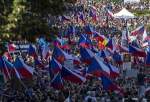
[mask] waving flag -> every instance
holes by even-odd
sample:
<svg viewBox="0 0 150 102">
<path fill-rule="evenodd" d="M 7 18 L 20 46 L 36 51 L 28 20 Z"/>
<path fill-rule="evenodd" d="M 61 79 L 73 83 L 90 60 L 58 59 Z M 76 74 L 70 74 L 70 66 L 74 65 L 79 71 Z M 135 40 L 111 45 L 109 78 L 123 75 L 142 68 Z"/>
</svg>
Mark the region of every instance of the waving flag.
<svg viewBox="0 0 150 102">
<path fill-rule="evenodd" d="M 32 78 L 34 70 L 35 69 L 31 67 L 24 63 L 23 59 L 21 58 L 19 58 L 17 57 L 14 63 L 14 65 L 16 69 L 19 73 L 22 79 L 23 78 Z"/>
<path fill-rule="evenodd" d="M 146 63 L 145 61 L 146 66 L 150 66 L 150 51 L 148 51 L 147 54 L 146 59 Z"/>
<path fill-rule="evenodd" d="M 42 57 L 42 58 L 47 59 L 49 58 L 50 54 L 49 50 L 50 52 L 50 50 L 49 46 L 47 44 L 43 46 Z"/>
<path fill-rule="evenodd" d="M 4 75 L 6 79 L 10 79 L 11 77 L 11 73 L 10 73 L 12 69 L 13 68 L 9 65 L 7 66 L 5 61 L 4 60 L 5 58 L 1 56 L 0 59 L 0 69 L 1 71 Z"/>
<path fill-rule="evenodd" d="M 118 86 L 105 76 L 103 76 L 101 77 L 103 88 L 108 91 L 113 91 L 111 92 L 115 91 L 120 93 L 123 94 L 122 89 Z"/>
<path fill-rule="evenodd" d="M 120 74 L 119 69 L 116 67 L 110 64 L 107 64 L 110 69 L 110 77 L 113 78 L 117 78 Z"/>
<path fill-rule="evenodd" d="M 142 57 L 146 57 L 146 53 L 141 49 L 131 45 L 129 45 L 129 54 L 130 52 L 133 56 Z"/>
<path fill-rule="evenodd" d="M 8 43 L 8 52 L 12 52 L 16 50 L 16 45 L 14 43 L 10 43 L 9 45 Z"/>
<path fill-rule="evenodd" d="M 92 47 L 92 43 L 90 39 L 89 40 L 88 36 L 84 35 L 81 35 L 79 41 L 79 46 L 82 46 L 84 48 L 91 48 Z"/>
<path fill-rule="evenodd" d="M 102 35 L 97 32 L 94 33 L 94 38 L 98 41 L 100 41 L 105 47 L 108 42 L 108 39 L 103 35 Z"/>
<path fill-rule="evenodd" d="M 114 61 L 118 64 L 122 64 L 123 63 L 123 59 L 121 55 L 120 56 L 119 52 L 115 51 L 112 57 L 113 57 Z"/>
<path fill-rule="evenodd" d="M 51 59 L 53 60 L 51 60 L 49 65 L 53 73 L 55 74 L 61 71 L 62 67 L 62 66 L 58 61 L 53 58 Z"/>
<path fill-rule="evenodd" d="M 34 46 L 30 44 L 29 47 L 28 51 L 28 55 L 33 57 L 36 58 L 38 57 L 36 51 L 37 50 L 33 47 Z"/>
<path fill-rule="evenodd" d="M 143 24 L 142 26 L 140 26 L 133 31 L 131 32 L 131 36 L 142 35 L 144 34 L 144 31 L 145 29 Z"/>
<path fill-rule="evenodd" d="M 94 56 L 94 54 L 90 49 L 84 48 L 81 47 L 80 49 L 81 61 L 85 62 L 86 64 L 90 64 L 92 60 L 92 59 Z"/>
<path fill-rule="evenodd" d="M 109 39 L 108 44 L 107 42 L 106 47 L 111 48 L 109 49 L 114 50 L 115 46 L 115 43 L 113 39 Z"/>
<path fill-rule="evenodd" d="M 108 58 L 111 54 L 112 53 L 108 52 L 108 50 L 103 50 L 99 52 L 98 55 L 102 58 L 103 58 L 105 62 L 108 62 Z"/>
<path fill-rule="evenodd" d="M 61 77 L 61 74 L 59 73 L 57 73 L 54 77 L 51 82 L 51 86 L 55 89 L 59 90 L 63 89 L 64 85 L 63 87 L 63 81 Z"/>
<path fill-rule="evenodd" d="M 17 70 L 16 69 L 13 64 L 3 57 L 1 57 L 0 60 L 0 68 L 4 74 L 6 78 L 10 78 L 12 75 L 18 77 L 16 78 L 21 79 L 19 74 Z"/>
<path fill-rule="evenodd" d="M 110 74 L 110 70 L 108 66 L 100 60 L 99 61 L 98 57 L 95 56 L 92 60 L 92 62 L 89 66 L 87 72 L 88 73 L 93 74 L 95 76 L 99 77 L 103 75 L 109 76 Z"/>
<path fill-rule="evenodd" d="M 53 51 L 53 55 L 52 55 L 58 62 L 63 63 L 66 59 L 69 60 L 73 60 L 73 56 L 71 55 L 70 55 L 58 47 L 55 47 Z"/>
<path fill-rule="evenodd" d="M 13 59 L 13 58 L 9 52 L 5 52 L 4 55 L 5 56 L 7 60 L 12 61 Z"/>
<path fill-rule="evenodd" d="M 61 63 L 63 63 L 65 60 L 65 55 L 63 50 L 57 47 L 55 47 L 53 51 L 53 55 L 51 55 Z"/>
<path fill-rule="evenodd" d="M 70 70 L 70 69 L 63 67 L 61 73 L 63 79 L 66 80 L 67 80 L 73 83 L 82 83 L 86 81 L 86 80 L 87 79 L 82 76 L 78 74 L 73 71 Z"/>
</svg>

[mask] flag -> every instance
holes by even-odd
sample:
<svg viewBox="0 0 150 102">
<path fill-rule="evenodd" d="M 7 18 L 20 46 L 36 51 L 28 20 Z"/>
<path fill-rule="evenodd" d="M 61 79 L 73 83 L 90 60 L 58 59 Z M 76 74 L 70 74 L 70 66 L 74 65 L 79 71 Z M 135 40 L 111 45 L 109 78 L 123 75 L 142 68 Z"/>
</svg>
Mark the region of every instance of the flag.
<svg viewBox="0 0 150 102">
<path fill-rule="evenodd" d="M 49 50 L 50 52 L 50 50 L 49 46 L 47 44 L 43 46 L 42 57 L 42 58 L 47 59 L 49 58 L 50 54 Z"/>
<path fill-rule="evenodd" d="M 113 39 L 109 39 L 108 44 L 107 42 L 106 47 L 111 48 L 109 49 L 114 50 L 115 44 L 114 40 Z"/>
<path fill-rule="evenodd" d="M 62 65 L 54 58 L 52 58 L 49 65 L 50 69 L 52 70 L 53 74 L 55 74 L 61 71 L 62 67 Z"/>
<path fill-rule="evenodd" d="M 11 78 L 11 74 L 10 73 L 12 69 L 9 64 L 9 66 L 7 66 L 5 61 L 3 60 L 6 59 L 2 56 L 0 56 L 0 69 L 3 74 L 5 77 L 5 79 L 10 79 Z"/>
<path fill-rule="evenodd" d="M 55 47 L 53 51 L 52 57 L 53 57 L 59 61 L 57 62 L 63 63 L 65 60 L 64 51 L 61 49 L 57 47 Z"/>
<path fill-rule="evenodd" d="M 4 55 L 5 56 L 7 60 L 12 61 L 13 59 L 13 58 L 9 52 L 5 52 Z"/>
<path fill-rule="evenodd" d="M 32 47 L 34 46 L 30 44 L 29 47 L 28 51 L 28 55 L 34 57 L 34 58 L 38 58 L 38 55 L 37 55 L 35 47 Z"/>
<path fill-rule="evenodd" d="M 93 56 L 94 58 L 94 53 L 89 49 L 80 47 L 82 48 L 80 48 L 81 61 L 82 61 L 87 64 L 90 64 L 92 60 Z"/>
<path fill-rule="evenodd" d="M 14 65 L 16 69 L 19 73 L 22 79 L 23 78 L 32 78 L 34 70 L 35 69 L 31 67 L 24 63 L 23 59 L 18 57 L 17 57 L 14 63 Z"/>
<path fill-rule="evenodd" d="M 70 55 L 64 51 L 60 48 L 59 47 L 55 47 L 53 51 L 53 53 L 52 57 L 54 57 L 58 62 L 62 63 L 66 60 L 73 60 L 74 59 L 72 55 Z"/>
<path fill-rule="evenodd" d="M 98 58 L 96 55 L 92 60 L 92 62 L 89 66 L 87 72 L 88 73 L 93 74 L 95 76 L 99 77 L 103 75 L 109 76 L 110 74 L 110 70 L 108 66 L 99 59 Z"/>
<path fill-rule="evenodd" d="M 101 76 L 101 79 L 103 87 L 105 90 L 113 92 L 114 91 L 118 92 L 122 94 L 123 94 L 123 92 L 121 88 L 114 83 L 108 78 L 105 76 Z"/>
<path fill-rule="evenodd" d="M 63 86 L 63 81 L 61 77 L 61 74 L 59 73 L 57 73 L 54 77 L 51 82 L 51 86 L 55 89 L 59 90 L 63 89 L 64 85 Z"/>
<path fill-rule="evenodd" d="M 79 46 L 83 47 L 84 48 L 88 48 L 92 47 L 92 43 L 90 39 L 89 40 L 88 36 L 82 34 L 80 37 L 79 42 Z"/>
<path fill-rule="evenodd" d="M 98 33 L 99 32 L 94 32 L 94 36 L 93 37 L 97 40 L 103 42 L 104 42 L 105 39 L 106 41 L 106 37 L 105 36 Z"/>
<path fill-rule="evenodd" d="M 10 43 L 9 45 L 8 43 L 8 52 L 12 52 L 16 50 L 16 45 L 14 43 Z"/>
<path fill-rule="evenodd" d="M 69 81 L 73 83 L 84 83 L 86 81 L 86 77 L 85 79 L 84 77 L 69 69 L 63 66 L 62 68 L 61 75 L 63 79 Z"/>
<path fill-rule="evenodd" d="M 115 51 L 112 57 L 114 61 L 118 64 L 122 64 L 123 63 L 123 59 L 121 55 L 121 54 L 118 53 L 120 52 Z"/>
<path fill-rule="evenodd" d="M 145 64 L 146 66 L 150 66 L 150 51 L 147 51 L 146 61 Z"/>
<path fill-rule="evenodd" d="M 131 32 L 131 36 L 141 35 L 145 34 L 144 33 L 145 28 L 143 24 L 142 26 L 140 26 Z"/>
<path fill-rule="evenodd" d="M 146 53 L 141 49 L 131 45 L 129 45 L 129 54 L 130 52 L 133 56 L 142 57 L 146 57 Z"/>
<path fill-rule="evenodd" d="M 119 69 L 116 67 L 110 64 L 107 64 L 110 70 L 110 78 L 117 78 L 120 74 Z"/>
<path fill-rule="evenodd" d="M 12 63 L 7 60 L 6 58 L 2 57 L 0 59 L 0 68 L 5 76 L 6 78 L 10 78 L 12 75 L 17 77 L 18 79 L 22 79 L 21 78 L 18 72 Z"/>
</svg>

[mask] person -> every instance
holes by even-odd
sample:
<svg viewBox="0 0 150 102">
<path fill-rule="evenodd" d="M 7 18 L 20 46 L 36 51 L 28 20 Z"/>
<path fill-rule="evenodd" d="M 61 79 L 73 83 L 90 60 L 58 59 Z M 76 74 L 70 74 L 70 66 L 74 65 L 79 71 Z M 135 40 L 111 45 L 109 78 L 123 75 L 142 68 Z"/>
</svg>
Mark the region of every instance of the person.
<svg viewBox="0 0 150 102">
<path fill-rule="evenodd" d="M 144 97 L 145 90 L 145 86 L 144 81 L 145 76 L 142 69 L 140 69 L 138 75 L 137 76 L 137 80 L 139 89 L 138 92 L 138 96 L 140 100 Z"/>
<path fill-rule="evenodd" d="M 97 102 L 95 95 L 95 92 L 89 91 L 88 92 L 88 96 L 85 97 L 85 102 Z"/>
</svg>

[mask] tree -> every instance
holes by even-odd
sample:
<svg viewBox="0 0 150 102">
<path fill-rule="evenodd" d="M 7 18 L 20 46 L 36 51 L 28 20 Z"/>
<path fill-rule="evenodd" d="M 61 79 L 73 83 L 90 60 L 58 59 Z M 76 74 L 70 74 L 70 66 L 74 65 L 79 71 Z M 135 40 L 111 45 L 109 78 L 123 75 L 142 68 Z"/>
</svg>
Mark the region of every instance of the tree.
<svg viewBox="0 0 150 102">
<path fill-rule="evenodd" d="M 73 0 L 71 0 L 71 2 L 68 0 L 0 0 L 0 34 L 2 35 L 0 38 L 3 41 L 9 41 L 11 36 L 12 37 L 16 40 L 17 36 L 21 36 L 23 39 L 27 39 L 29 41 L 34 42 L 37 37 L 42 35 L 46 36 L 46 38 L 54 38 L 56 33 L 58 33 L 58 29 L 55 25 L 55 27 L 49 27 L 47 20 L 50 14 L 51 15 L 53 16 L 62 15 L 65 10 L 65 3 L 74 3 Z M 49 39 L 51 40 L 53 39 Z"/>
</svg>

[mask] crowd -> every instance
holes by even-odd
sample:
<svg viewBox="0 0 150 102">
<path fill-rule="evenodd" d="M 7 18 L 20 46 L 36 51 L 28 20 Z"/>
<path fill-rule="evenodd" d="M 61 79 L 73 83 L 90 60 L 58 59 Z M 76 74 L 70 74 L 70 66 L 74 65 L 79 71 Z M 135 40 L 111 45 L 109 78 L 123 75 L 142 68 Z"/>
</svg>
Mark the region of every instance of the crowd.
<svg viewBox="0 0 150 102">
<path fill-rule="evenodd" d="M 150 87 L 150 83 L 148 74 L 150 74 L 150 70 L 149 67 L 146 67 L 143 61 L 144 59 L 142 58 L 135 62 L 133 58 L 131 60 L 131 68 L 137 71 L 136 75 L 131 78 L 127 76 L 126 69 L 123 70 L 123 65 L 114 63 L 113 59 L 108 59 L 112 64 L 118 67 L 120 74 L 118 78 L 112 79 L 112 82 L 115 82 L 118 86 L 122 88 L 123 92 L 119 93 L 115 91 L 105 90 L 102 83 L 102 79 L 100 79 L 95 76 L 91 76 L 87 78 L 86 82 L 78 84 L 73 83 L 67 80 L 63 80 L 64 88 L 60 90 L 56 90 L 55 88 L 51 86 L 51 82 L 54 77 L 50 72 L 49 67 L 47 67 L 49 60 L 41 60 L 44 67 L 34 65 L 33 57 L 30 56 L 26 53 L 18 51 L 20 53 L 11 53 L 14 59 L 21 55 L 27 64 L 33 67 L 35 67 L 35 71 L 32 78 L 28 80 L 24 79 L 25 80 L 19 80 L 12 76 L 11 80 L 7 80 L 0 88 L 0 98 L 1 102 L 150 102 L 150 93 L 144 92 Z M 70 8 L 68 6 L 67 16 L 71 17 L 72 20 L 64 21 L 60 21 L 56 19 L 55 26 L 58 26 L 60 28 L 58 36 L 59 38 L 63 38 L 63 43 L 67 43 L 71 47 L 64 50 L 70 54 L 73 54 L 80 57 L 79 52 L 78 40 L 80 39 L 80 35 L 84 32 L 84 22 L 77 22 L 75 15 L 77 11 L 83 11 L 84 13 L 86 23 L 90 23 L 94 30 L 100 33 L 105 35 L 105 37 L 109 38 L 113 38 L 118 41 L 119 45 L 121 42 L 121 35 L 123 28 L 126 23 L 121 20 L 115 19 L 107 16 L 106 8 L 115 13 L 121 10 L 122 7 L 125 7 L 129 9 L 150 9 L 150 3 L 146 3 L 146 2 L 138 4 L 128 5 L 122 5 L 124 4 L 119 5 L 103 1 L 99 3 L 93 3 L 92 6 L 95 6 L 97 10 L 97 22 L 92 21 L 88 14 L 90 7 L 86 4 L 77 3 L 76 5 L 71 5 Z M 134 19 L 128 20 L 128 24 L 132 30 L 141 24 L 146 25 L 150 23 L 150 17 L 139 17 Z M 68 37 L 67 33 L 70 26 L 75 26 L 75 34 Z M 81 64 L 76 67 L 88 67 L 84 64 Z M 50 48 L 50 53 L 49 57 L 52 58 L 52 48 Z M 37 42 L 39 43 L 34 45 L 38 48 L 41 42 Z M 97 52 L 98 47 L 92 52 Z M 98 42 L 94 42 L 96 47 Z M 51 42 L 50 45 L 54 45 Z M 149 34 L 149 31 L 146 32 Z M 36 51 L 39 52 L 41 51 Z"/>
</svg>

